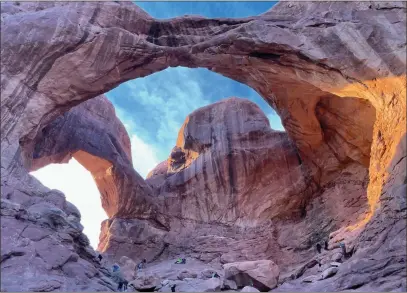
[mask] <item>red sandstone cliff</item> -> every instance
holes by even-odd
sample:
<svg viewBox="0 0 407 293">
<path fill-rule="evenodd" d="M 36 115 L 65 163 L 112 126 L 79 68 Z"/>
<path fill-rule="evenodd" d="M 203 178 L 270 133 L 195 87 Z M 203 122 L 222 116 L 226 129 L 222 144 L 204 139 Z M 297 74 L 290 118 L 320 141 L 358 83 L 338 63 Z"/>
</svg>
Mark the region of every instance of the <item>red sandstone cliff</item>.
<svg viewBox="0 0 407 293">
<path fill-rule="evenodd" d="M 303 208 L 316 187 L 314 183 L 304 177 L 307 173 L 303 168 L 297 151 L 285 132 L 275 131 L 271 129 L 267 118 L 257 106 L 248 100 L 236 98 L 231 98 L 196 110 L 187 117 L 179 133 L 176 145 L 169 157 L 165 179 L 158 183 L 156 177 L 162 177 L 162 163 L 152 172 L 159 174 L 148 177 L 147 183 L 151 182 L 156 193 L 162 201 L 162 213 L 176 219 L 185 219 L 203 222 L 214 222 L 247 226 L 253 226 L 258 223 L 277 218 L 292 218 L 299 217 Z"/>
<path fill-rule="evenodd" d="M 301 174 L 317 183 L 317 190 L 303 210 L 302 219 L 264 224 L 242 231 L 236 226 L 222 224 L 237 219 L 242 214 L 221 214 L 225 222 L 217 224 L 182 220 L 182 226 L 176 227 L 170 215 L 155 214 L 147 204 L 141 209 L 130 205 L 146 197 L 141 191 L 150 189 L 142 182 L 135 182 L 132 170 L 118 171 L 124 179 L 112 180 L 118 202 L 111 212 L 125 216 L 132 210 L 131 219 L 112 218 L 103 224 L 114 240 L 117 230 L 124 236 L 120 239 L 126 253 L 139 248 L 134 258 L 144 254 L 163 258 L 181 252 L 206 261 L 229 262 L 251 258 L 272 259 L 280 266 L 282 277 L 286 273 L 295 279 L 280 286 L 278 290 L 297 290 L 306 286 L 297 279 L 313 270 L 308 258 L 316 242 L 331 235 L 330 245 L 343 239 L 356 252 L 331 278 L 307 285 L 306 290 L 406 290 L 405 276 L 406 258 L 406 169 L 405 165 L 406 101 L 405 55 L 406 45 L 406 7 L 404 2 L 335 2 L 279 3 L 263 15 L 241 19 L 208 19 L 200 17 L 184 17 L 168 20 L 156 20 L 131 3 L 61 2 L 1 3 L 1 146 L 2 290 L 106 290 L 113 288 L 95 262 L 91 251 L 86 251 L 86 237 L 82 235 L 77 213 L 60 194 L 50 191 L 28 175 L 33 153 L 31 147 L 41 131 L 59 116 L 83 101 L 100 95 L 127 80 L 144 76 L 171 66 L 204 67 L 249 85 L 262 95 L 281 117 L 289 139 L 295 145 L 306 173 Z M 168 169 L 172 175 L 164 180 L 176 195 L 186 194 L 170 186 L 179 184 L 204 190 L 204 168 L 192 172 L 191 166 L 206 167 L 195 155 L 204 151 L 208 139 L 204 135 L 198 145 L 181 142 L 174 151 Z M 281 214 L 277 211 L 241 205 L 238 210 L 247 218 L 247 209 L 258 211 L 260 216 Z M 245 195 L 244 187 L 233 184 L 227 188 L 226 204 L 231 194 Z M 175 213 L 189 219 L 211 219 L 207 208 L 202 215 Z M 126 152 L 125 144 L 119 148 L 112 146 L 119 154 L 119 162 Z M 230 172 L 221 165 L 222 174 L 243 174 L 240 168 Z M 185 181 L 193 172 L 201 179 L 196 183 Z M 120 191 L 141 187 L 134 197 Z M 91 272 L 77 283 L 76 271 Z M 187 133 L 194 134 L 194 123 L 187 122 Z M 168 232 L 161 224 L 172 223 Z M 225 155 L 224 143 L 217 150 Z M 217 184 L 210 183 L 210 190 L 216 189 Z M 183 155 L 188 168 L 183 169 Z M 224 158 L 218 162 L 224 163 L 232 161 Z M 149 220 L 133 219 L 142 216 Z M 289 140 L 280 139 L 282 145 Z"/>
</svg>

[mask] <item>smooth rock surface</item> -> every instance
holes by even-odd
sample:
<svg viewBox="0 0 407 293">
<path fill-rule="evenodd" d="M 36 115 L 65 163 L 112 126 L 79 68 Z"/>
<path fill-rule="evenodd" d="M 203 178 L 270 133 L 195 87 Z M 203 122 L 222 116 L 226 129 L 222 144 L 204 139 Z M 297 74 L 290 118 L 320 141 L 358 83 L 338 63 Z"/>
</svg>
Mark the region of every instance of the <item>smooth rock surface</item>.
<svg viewBox="0 0 407 293">
<path fill-rule="evenodd" d="M 257 105 L 245 99 L 230 98 L 199 109 L 188 115 L 179 132 L 177 143 L 168 159 L 166 178 L 159 187 L 154 187 L 163 200 L 161 212 L 172 219 L 184 219 L 205 222 L 215 221 L 227 224 L 252 225 L 276 218 L 295 218 L 301 216 L 301 210 L 316 187 L 304 175 L 304 170 L 295 147 L 291 142 L 286 133 L 272 130 L 267 118 Z M 160 163 L 145 182 L 154 185 L 156 176 L 161 178 L 165 164 Z"/>
<path fill-rule="evenodd" d="M 262 291 L 273 289 L 277 286 L 280 271 L 277 265 L 270 260 L 260 260 L 258 261 L 250 261 L 234 263 L 229 263 L 224 265 L 225 275 L 226 279 L 234 280 L 238 287 L 242 287 L 252 285 Z"/>
</svg>

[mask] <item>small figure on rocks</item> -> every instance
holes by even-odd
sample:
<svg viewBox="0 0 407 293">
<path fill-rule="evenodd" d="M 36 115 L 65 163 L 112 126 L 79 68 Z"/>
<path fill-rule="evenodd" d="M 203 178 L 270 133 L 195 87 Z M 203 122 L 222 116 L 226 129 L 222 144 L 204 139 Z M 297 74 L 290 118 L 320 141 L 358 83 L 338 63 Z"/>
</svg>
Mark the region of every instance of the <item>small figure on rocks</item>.
<svg viewBox="0 0 407 293">
<path fill-rule="evenodd" d="M 98 255 L 99 262 L 101 262 L 103 258 L 101 254 Z"/>
<path fill-rule="evenodd" d="M 178 258 L 175 263 L 176 264 L 185 264 L 186 263 L 186 259 L 184 258 Z"/>
<path fill-rule="evenodd" d="M 317 242 L 316 248 L 318 253 L 321 253 L 321 249 L 322 249 L 321 245 L 318 243 Z"/>
<path fill-rule="evenodd" d="M 173 284 L 170 286 L 171 292 L 175 292 L 175 290 L 176 284 Z"/>
<path fill-rule="evenodd" d="M 125 281 L 122 283 L 122 291 L 127 292 L 128 285 L 128 281 L 127 280 L 123 280 Z"/>
<path fill-rule="evenodd" d="M 348 252 L 346 251 L 346 247 L 344 242 L 340 242 L 339 245 L 341 247 L 344 260 L 345 259 L 347 259 L 351 257 L 353 253 L 353 249 L 352 249 Z"/>
<path fill-rule="evenodd" d="M 144 267 L 145 269 L 146 263 L 146 259 L 143 259 L 137 266 L 137 271 L 141 271 Z"/>
<path fill-rule="evenodd" d="M 118 289 L 121 293 L 124 289 L 125 291 L 127 288 L 128 281 L 124 278 L 120 270 L 120 269 L 119 265 L 115 264 L 112 267 L 112 278 L 117 284 L 118 282 Z"/>
<path fill-rule="evenodd" d="M 212 275 L 212 278 L 220 278 L 220 276 L 216 273 L 218 272 L 214 272 Z"/>
<path fill-rule="evenodd" d="M 340 241 L 339 245 L 342 250 L 342 253 L 345 258 L 346 258 L 346 250 L 345 243 L 341 242 Z"/>
</svg>

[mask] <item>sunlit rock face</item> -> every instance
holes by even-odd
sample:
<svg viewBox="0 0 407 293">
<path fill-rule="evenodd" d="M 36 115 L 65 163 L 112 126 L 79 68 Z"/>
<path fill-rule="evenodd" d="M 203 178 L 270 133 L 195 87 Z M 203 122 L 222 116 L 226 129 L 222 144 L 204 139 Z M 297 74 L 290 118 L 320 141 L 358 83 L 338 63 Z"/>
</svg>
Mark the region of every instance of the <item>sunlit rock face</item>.
<svg viewBox="0 0 407 293">
<path fill-rule="evenodd" d="M 316 188 L 314 183 L 304 177 L 305 173 L 296 149 L 285 132 L 271 130 L 267 117 L 255 104 L 245 99 L 231 98 L 196 110 L 187 117 L 179 133 L 176 145 L 169 157 L 167 165 L 166 179 L 157 184 L 162 176 L 163 163 L 157 166 L 146 182 L 152 182 L 162 204 L 161 212 L 175 219 L 185 219 L 203 222 L 217 222 L 225 224 L 235 224 L 245 226 L 253 226 L 258 223 L 277 218 L 298 218 L 308 199 Z"/>
<path fill-rule="evenodd" d="M 72 241 L 66 234 L 72 233 L 67 207 L 47 199 L 50 191 L 28 175 L 33 143 L 48 124 L 80 102 L 100 95 L 127 80 L 148 75 L 171 66 L 204 67 L 251 86 L 277 111 L 287 132 L 287 139 L 277 139 L 285 153 L 285 141 L 296 146 L 304 172 L 301 176 L 312 179 L 318 187 L 299 219 L 290 218 L 260 225 L 242 232 L 238 226 L 224 225 L 248 216 L 247 210 L 255 211 L 259 217 L 280 214 L 272 205 L 270 211 L 241 203 L 233 212 L 223 214 L 218 223 L 201 222 L 198 230 L 196 219 L 213 220 L 208 208 L 201 214 L 175 212 L 184 217 L 177 228 L 171 217 L 172 207 L 157 213 L 144 201 L 150 188 L 131 176 L 122 181 L 97 182 L 116 194 L 105 208 L 111 213 L 132 219 L 113 218 L 105 228 L 122 232 L 124 238 L 143 227 L 143 223 L 125 223 L 142 217 L 159 231 L 147 227 L 144 234 L 155 238 L 157 246 L 168 243 L 158 257 L 177 255 L 182 251 L 204 261 L 230 262 L 271 258 L 279 267 L 281 275 L 307 271 L 315 243 L 331 235 L 330 245 L 342 240 L 356 253 L 331 278 L 307 285 L 295 278 L 273 290 L 384 290 L 405 290 L 406 242 L 406 160 L 405 134 L 406 130 L 406 2 L 281 2 L 262 15 L 241 19 L 208 19 L 200 17 L 182 17 L 170 20 L 156 20 L 130 2 L 56 2 L 16 3 L 1 3 L 1 104 L 2 290 L 20 291 L 83 290 L 111 290 L 111 285 L 100 274 L 96 264 L 75 252 L 87 246 L 86 241 L 75 236 Z M 191 184 L 203 190 L 205 178 L 189 183 L 184 180 L 193 173 L 191 166 L 203 168 L 194 174 L 203 177 L 206 163 L 198 161 L 208 152 L 206 133 L 199 144 L 189 143 L 187 138 L 177 143 L 167 166 L 167 175 L 153 184 L 152 192 L 164 190 L 158 181 L 171 182 L 169 186 Z M 110 160 L 88 149 L 77 152 L 78 160 L 90 168 L 89 160 L 106 171 L 110 163 L 115 167 L 120 158 Z M 27 224 L 48 228 L 37 235 L 52 233 L 44 239 L 21 232 Z M 230 194 L 245 193 L 245 187 L 234 184 L 225 188 L 224 204 L 229 202 Z M 213 171 L 242 176 L 242 169 L 229 172 L 224 165 L 231 161 L 224 157 Z M 78 266 L 97 272 L 77 282 Z M 133 196 L 119 188 L 123 183 L 140 189 Z M 195 210 L 189 199 L 172 199 Z M 216 152 L 226 154 L 225 143 L 216 145 Z M 195 124 L 186 121 L 187 132 L 194 133 Z M 111 146 L 124 158 L 125 144 L 119 148 Z M 168 192 L 156 201 L 167 203 Z M 216 181 L 208 186 L 212 192 L 218 188 Z M 56 212 L 50 217 L 40 214 L 49 210 Z M 114 197 L 119 202 L 114 208 L 109 205 Z M 263 138 L 253 137 L 260 146 Z M 50 201 L 54 207 L 40 206 Z M 139 208 L 130 204 L 142 202 Z M 175 189 L 174 194 L 185 194 Z M 52 249 L 55 254 L 44 253 Z"/>
</svg>

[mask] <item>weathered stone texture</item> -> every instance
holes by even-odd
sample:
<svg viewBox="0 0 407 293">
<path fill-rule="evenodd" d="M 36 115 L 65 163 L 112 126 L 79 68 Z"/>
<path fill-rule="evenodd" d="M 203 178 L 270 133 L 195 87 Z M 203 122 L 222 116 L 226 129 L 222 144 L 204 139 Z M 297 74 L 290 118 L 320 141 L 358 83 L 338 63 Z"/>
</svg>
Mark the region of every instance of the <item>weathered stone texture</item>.
<svg viewBox="0 0 407 293">
<path fill-rule="evenodd" d="M 369 2 L 281 2 L 262 15 L 239 19 L 212 19 L 190 16 L 158 21 L 130 2 L 1 2 L 1 148 L 2 290 L 114 290 L 103 268 L 94 261 L 94 254 L 82 232 L 78 214 L 61 195 L 47 189 L 28 174 L 30 168 L 75 157 L 94 174 L 105 174 L 96 180 L 102 195 L 104 208 L 111 217 L 105 225 L 105 238 L 101 237 L 102 247 L 138 238 L 137 233 L 149 236 L 143 240 L 151 250 L 164 248 L 156 257 L 165 258 L 185 250 L 189 256 L 199 258 L 206 262 L 230 262 L 252 260 L 247 250 L 254 247 L 256 259 L 271 259 L 279 266 L 281 273 L 295 278 L 275 290 L 391 290 L 406 290 L 405 274 L 406 260 L 406 146 L 406 2 Z M 82 102 L 97 97 L 123 82 L 162 70 L 170 66 L 204 67 L 251 86 L 273 107 L 281 117 L 286 133 L 269 131 L 262 114 L 248 113 L 250 107 L 242 107 L 242 117 L 248 117 L 251 123 L 245 123 L 232 113 L 223 117 L 212 114 L 213 105 L 190 115 L 165 168 L 165 163 L 148 179 L 149 185 L 132 169 L 127 136 L 113 114 L 97 118 L 97 112 L 113 111 L 101 98 L 67 112 Z M 342 240 L 355 252 L 331 278 L 310 283 L 294 279 L 310 272 L 316 260 L 309 260 L 315 244 L 330 235 L 332 247 Z M 42 137 L 42 131 L 53 133 L 57 128 L 67 134 L 60 144 L 48 135 Z M 295 190 L 303 191 L 302 184 L 314 191 L 303 204 Z M 96 271 L 86 279 L 76 280 L 72 274 L 74 270 Z M 226 129 L 215 129 L 216 143 L 212 140 L 214 117 L 221 119 Z M 198 195 L 178 187 L 208 190 L 211 197 Z M 76 126 L 95 137 L 85 140 L 73 131 Z M 118 239 L 115 231 L 122 231 L 128 239 L 110 242 L 105 239 Z M 256 165 L 259 154 L 267 159 L 267 166 Z M 274 163 L 288 172 L 279 172 L 267 167 Z M 320 257 L 330 259 L 340 251 L 332 251 Z M 55 254 L 43 254 L 43 247 L 52 247 Z M 211 283 L 204 288 L 215 291 L 219 284 Z M 37 143 L 43 146 L 44 153 L 32 147 Z M 75 121 L 74 117 L 83 112 L 90 113 Z M 198 289 L 195 281 L 184 288 Z M 254 148 L 258 153 L 246 154 L 245 150 Z M 257 184 L 260 190 L 253 195 L 252 188 Z M 298 186 L 285 181 L 299 180 Z M 113 175 L 105 175 L 112 165 Z M 264 220 L 269 217 L 273 219 L 272 225 Z M 234 247 L 227 252 L 224 244 Z M 269 183 L 273 197 L 266 190 Z M 289 162 L 282 167 L 283 157 Z M 221 180 L 222 175 L 234 175 Z M 279 190 L 288 186 L 294 190 Z M 244 172 L 249 166 L 252 173 Z"/>
</svg>

